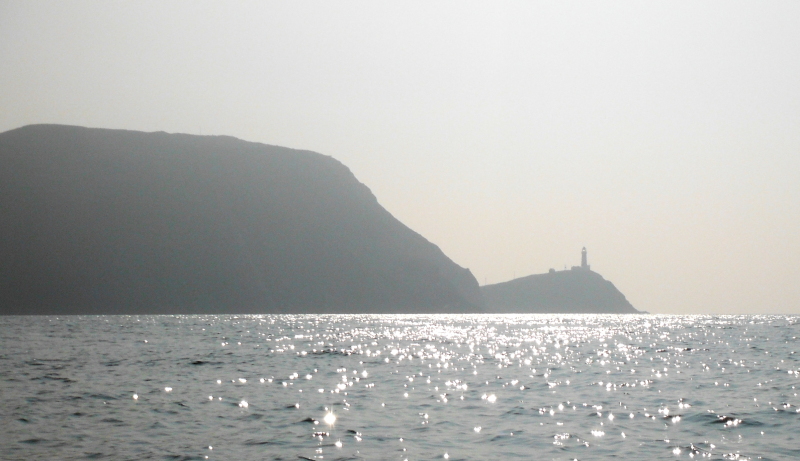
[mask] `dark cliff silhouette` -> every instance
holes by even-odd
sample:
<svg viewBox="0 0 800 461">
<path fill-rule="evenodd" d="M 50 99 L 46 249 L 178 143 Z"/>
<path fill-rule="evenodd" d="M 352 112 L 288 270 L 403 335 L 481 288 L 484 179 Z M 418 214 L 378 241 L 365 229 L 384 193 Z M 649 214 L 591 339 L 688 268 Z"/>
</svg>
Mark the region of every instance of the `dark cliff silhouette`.
<svg viewBox="0 0 800 461">
<path fill-rule="evenodd" d="M 586 249 L 583 247 L 581 266 L 575 266 L 571 270 L 557 271 L 551 269 L 550 273 L 532 275 L 505 282 L 480 287 L 487 305 L 487 311 L 494 313 L 641 313 L 629 303 L 625 297 L 611 282 L 606 280 L 599 274 L 591 270 L 587 262 Z"/>
<path fill-rule="evenodd" d="M 231 137 L 136 132 L 53 125 L 31 125 L 0 134 L 0 314 L 357 313 L 446 313 L 481 312 L 484 302 L 473 274 L 452 262 L 439 248 L 395 219 L 342 163 L 317 153 L 242 141 Z"/>
</svg>

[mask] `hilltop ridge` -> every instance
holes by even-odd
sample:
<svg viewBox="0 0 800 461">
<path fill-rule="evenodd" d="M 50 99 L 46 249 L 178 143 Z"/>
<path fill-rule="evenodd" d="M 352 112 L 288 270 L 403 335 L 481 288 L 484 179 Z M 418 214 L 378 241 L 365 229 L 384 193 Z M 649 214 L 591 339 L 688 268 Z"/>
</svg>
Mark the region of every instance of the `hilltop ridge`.
<svg viewBox="0 0 800 461">
<path fill-rule="evenodd" d="M 200 313 L 446 313 L 482 312 L 484 302 L 474 275 L 449 259 L 438 247 L 394 218 L 341 162 L 317 153 L 244 141 L 232 137 L 140 132 L 57 125 L 30 125 L 0 134 L 0 314 L 177 314 Z"/>
</svg>

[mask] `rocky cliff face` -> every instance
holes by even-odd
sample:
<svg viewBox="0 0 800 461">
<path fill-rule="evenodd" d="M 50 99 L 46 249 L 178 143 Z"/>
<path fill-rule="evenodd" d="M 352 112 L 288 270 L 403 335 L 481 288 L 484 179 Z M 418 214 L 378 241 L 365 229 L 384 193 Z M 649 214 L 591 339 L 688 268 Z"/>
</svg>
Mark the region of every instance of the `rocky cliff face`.
<svg viewBox="0 0 800 461">
<path fill-rule="evenodd" d="M 497 284 L 482 286 L 481 290 L 487 303 L 487 311 L 495 313 L 638 313 L 619 290 L 611 283 L 595 272 L 587 269 L 577 269 L 532 275 Z"/>
<path fill-rule="evenodd" d="M 0 314 L 215 313 L 454 313 L 482 311 L 483 299 L 473 274 L 450 261 L 439 248 L 395 219 L 340 161 L 316 153 L 242 141 L 231 137 L 151 133 L 36 124 L 0 134 Z"/>
</svg>

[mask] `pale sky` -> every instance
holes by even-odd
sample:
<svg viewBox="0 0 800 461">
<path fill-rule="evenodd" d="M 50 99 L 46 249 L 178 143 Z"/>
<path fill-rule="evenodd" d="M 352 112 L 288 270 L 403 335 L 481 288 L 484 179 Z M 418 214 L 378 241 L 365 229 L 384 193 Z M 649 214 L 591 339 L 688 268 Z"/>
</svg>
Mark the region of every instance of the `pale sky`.
<svg viewBox="0 0 800 461">
<path fill-rule="evenodd" d="M 0 132 L 36 122 L 138 130 L 230 135 L 247 140 L 316 151 L 343 161 L 393 215 L 434 243 L 484 284 L 579 264 L 581 247 L 587 246 L 591 267 L 616 285 L 636 308 L 656 313 L 800 313 L 800 2 L 755 1 L 751 2 L 410 2 L 338 2 L 0 1 Z"/>
</svg>

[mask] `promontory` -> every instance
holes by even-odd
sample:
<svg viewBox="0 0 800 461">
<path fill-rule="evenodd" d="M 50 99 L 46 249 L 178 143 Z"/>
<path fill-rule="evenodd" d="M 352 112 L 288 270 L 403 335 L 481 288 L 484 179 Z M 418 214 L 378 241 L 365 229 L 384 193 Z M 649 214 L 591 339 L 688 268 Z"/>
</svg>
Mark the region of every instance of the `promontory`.
<svg viewBox="0 0 800 461">
<path fill-rule="evenodd" d="M 210 313 L 466 313 L 483 311 L 483 298 L 473 274 L 451 261 L 439 248 L 395 219 L 340 161 L 317 153 L 244 141 L 231 137 L 139 132 L 56 125 L 30 125 L 0 134 L 0 314 L 197 314 Z"/>
<path fill-rule="evenodd" d="M 531 275 L 504 282 L 481 287 L 487 306 L 487 312 L 498 313 L 606 313 L 612 314 L 640 313 L 613 284 L 592 270 L 587 260 L 587 249 L 582 248 L 581 265 L 562 271 L 551 269 L 548 273 Z"/>
</svg>

